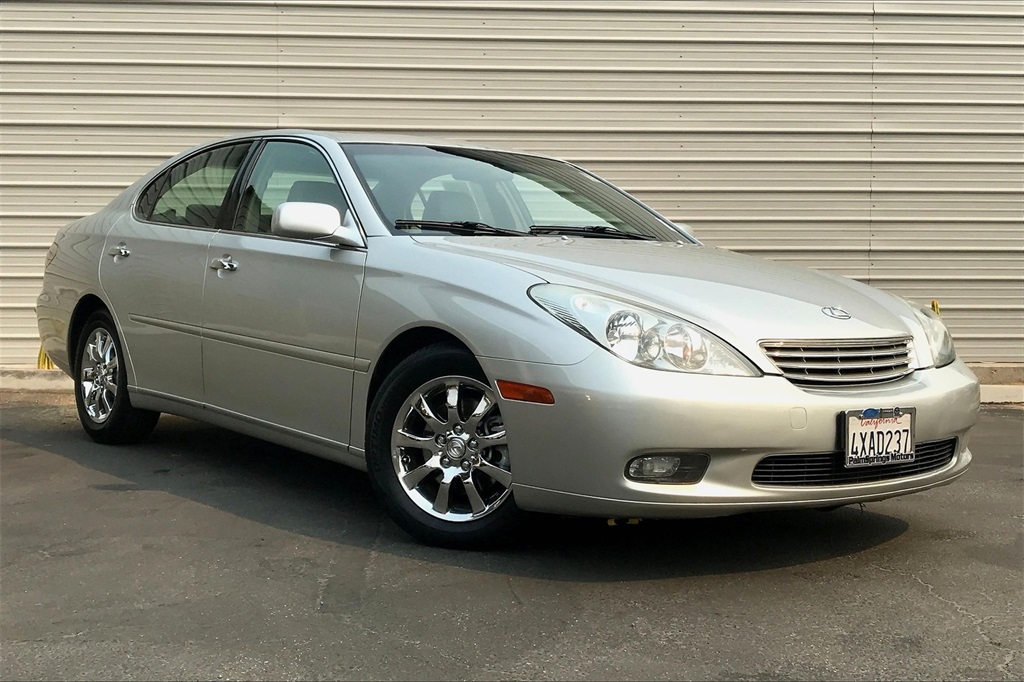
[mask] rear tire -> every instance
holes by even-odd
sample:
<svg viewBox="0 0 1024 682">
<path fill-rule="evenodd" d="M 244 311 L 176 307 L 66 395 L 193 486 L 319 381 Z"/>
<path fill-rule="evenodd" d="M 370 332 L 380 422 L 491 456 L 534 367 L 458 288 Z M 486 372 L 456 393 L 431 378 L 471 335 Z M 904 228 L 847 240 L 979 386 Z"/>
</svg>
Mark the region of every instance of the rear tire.
<svg viewBox="0 0 1024 682">
<path fill-rule="evenodd" d="M 161 413 L 134 408 L 129 399 L 122 346 L 112 319 L 107 311 L 94 312 L 86 321 L 77 341 L 74 366 L 76 403 L 80 420 L 85 431 L 96 442 L 106 444 L 129 444 L 144 441 L 153 430 Z"/>
<path fill-rule="evenodd" d="M 453 345 L 436 345 L 419 350 L 398 364 L 384 381 L 370 408 L 367 438 L 367 463 L 372 486 L 391 518 L 410 535 L 427 544 L 462 549 L 480 549 L 507 543 L 513 539 L 522 514 L 514 503 L 511 487 L 512 477 L 504 426 L 496 395 L 472 355 Z"/>
</svg>

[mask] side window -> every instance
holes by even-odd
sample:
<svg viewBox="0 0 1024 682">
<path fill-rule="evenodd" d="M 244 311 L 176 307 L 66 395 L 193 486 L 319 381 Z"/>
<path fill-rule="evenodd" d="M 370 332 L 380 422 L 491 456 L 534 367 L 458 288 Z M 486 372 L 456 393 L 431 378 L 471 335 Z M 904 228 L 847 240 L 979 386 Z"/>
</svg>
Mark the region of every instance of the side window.
<svg viewBox="0 0 1024 682">
<path fill-rule="evenodd" d="M 287 201 L 296 201 L 322 203 L 335 206 L 343 218 L 348 207 L 343 193 L 327 160 L 320 151 L 311 146 L 296 142 L 272 141 L 267 144 L 254 167 L 247 184 L 242 194 L 234 224 L 234 230 L 256 233 L 270 233 L 272 215 L 277 206 Z"/>
<path fill-rule="evenodd" d="M 187 226 L 212 228 L 216 227 L 220 211 L 229 187 L 251 144 L 247 143 L 221 147 L 191 157 L 173 166 L 155 179 L 140 196 L 137 206 L 137 214 L 143 220 Z"/>
</svg>

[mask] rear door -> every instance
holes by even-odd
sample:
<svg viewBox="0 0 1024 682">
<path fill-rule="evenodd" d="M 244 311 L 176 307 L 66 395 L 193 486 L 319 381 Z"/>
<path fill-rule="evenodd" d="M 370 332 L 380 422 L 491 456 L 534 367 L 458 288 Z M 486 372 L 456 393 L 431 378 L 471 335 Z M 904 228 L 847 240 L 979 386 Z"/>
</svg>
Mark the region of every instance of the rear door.
<svg viewBox="0 0 1024 682">
<path fill-rule="evenodd" d="M 201 341 L 202 294 L 207 269 L 207 250 L 214 237 L 231 184 L 253 142 L 247 141 L 206 149 L 176 163 L 153 180 L 141 194 L 132 213 L 117 223 L 107 235 L 100 271 L 101 286 L 115 314 L 130 363 L 129 380 L 138 390 L 197 403 L 203 400 Z"/>
<path fill-rule="evenodd" d="M 365 250 L 273 236 L 269 231 L 273 210 L 286 200 L 333 204 L 344 217 L 349 205 L 330 160 L 319 147 L 297 140 L 268 140 L 241 189 L 236 217 L 229 229 L 217 234 L 211 242 L 204 302 L 204 373 L 207 407 L 295 435 L 306 435 L 319 442 L 349 443 L 356 321 L 366 255 Z"/>
</svg>

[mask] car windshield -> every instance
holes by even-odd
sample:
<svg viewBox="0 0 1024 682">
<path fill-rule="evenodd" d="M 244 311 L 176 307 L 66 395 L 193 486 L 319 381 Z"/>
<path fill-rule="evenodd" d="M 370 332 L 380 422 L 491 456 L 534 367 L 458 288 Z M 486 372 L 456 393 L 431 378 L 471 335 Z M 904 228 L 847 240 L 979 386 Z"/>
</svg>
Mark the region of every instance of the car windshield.
<svg viewBox="0 0 1024 682">
<path fill-rule="evenodd" d="M 581 237 L 654 239 L 664 241 L 690 240 L 631 197 L 596 177 L 564 162 L 523 154 L 477 149 L 437 146 L 353 143 L 342 145 L 388 227 L 396 233 L 451 233 L 474 235 L 497 235 L 504 234 L 541 235 L 564 234 Z"/>
</svg>

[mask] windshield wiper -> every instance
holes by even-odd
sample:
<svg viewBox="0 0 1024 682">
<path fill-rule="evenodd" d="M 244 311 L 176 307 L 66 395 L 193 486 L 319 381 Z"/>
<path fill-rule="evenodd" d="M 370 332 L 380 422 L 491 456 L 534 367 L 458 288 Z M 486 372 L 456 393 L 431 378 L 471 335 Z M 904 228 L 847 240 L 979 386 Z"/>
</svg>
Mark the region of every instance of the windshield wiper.
<svg viewBox="0 0 1024 682">
<path fill-rule="evenodd" d="M 655 238 L 643 234 L 622 232 L 613 226 L 603 225 L 575 226 L 551 225 L 532 225 L 527 232 L 503 228 L 498 228 L 482 222 L 474 221 L 444 221 L 413 219 L 399 219 L 394 222 L 395 229 L 422 228 L 429 230 L 449 231 L 459 234 L 517 236 L 554 234 L 559 235 L 574 235 L 618 239 L 641 240 L 655 240 Z"/>
<path fill-rule="evenodd" d="M 578 235 L 590 237 L 598 237 L 618 239 L 647 240 L 654 240 L 654 238 L 643 234 L 622 232 L 613 226 L 601 225 L 577 226 L 543 225 L 534 225 L 529 228 L 529 234 L 536 235 L 550 234 L 565 235 Z"/>
<path fill-rule="evenodd" d="M 525 232 L 494 227 L 485 223 L 474 221 L 443 221 L 412 219 L 399 219 L 394 222 L 395 229 L 407 229 L 413 227 L 449 231 L 461 234 L 482 235 L 500 235 L 525 236 Z"/>
</svg>

